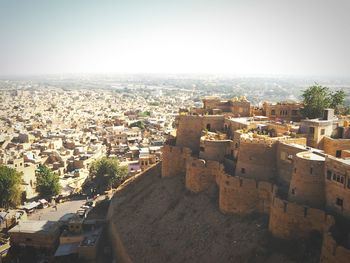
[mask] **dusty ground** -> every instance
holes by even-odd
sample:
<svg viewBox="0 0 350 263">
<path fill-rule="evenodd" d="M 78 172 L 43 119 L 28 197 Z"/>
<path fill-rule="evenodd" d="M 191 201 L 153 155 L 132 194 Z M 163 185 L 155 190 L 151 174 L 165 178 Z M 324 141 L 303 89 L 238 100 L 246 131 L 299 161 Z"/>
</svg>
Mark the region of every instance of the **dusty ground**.
<svg viewBox="0 0 350 263">
<path fill-rule="evenodd" d="M 319 249 L 321 242 L 319 238 L 303 242 L 287 242 L 275 239 L 270 236 L 267 229 L 268 217 L 259 215 L 252 215 L 245 217 L 229 215 L 223 215 L 218 208 L 218 195 L 216 187 L 202 194 L 193 194 L 187 191 L 184 186 L 184 178 L 180 177 L 161 179 L 158 170 L 157 174 L 147 175 L 128 186 L 116 194 L 112 203 L 115 207 L 113 220 L 116 224 L 128 253 L 133 262 L 272 262 L 319 262 Z"/>
</svg>

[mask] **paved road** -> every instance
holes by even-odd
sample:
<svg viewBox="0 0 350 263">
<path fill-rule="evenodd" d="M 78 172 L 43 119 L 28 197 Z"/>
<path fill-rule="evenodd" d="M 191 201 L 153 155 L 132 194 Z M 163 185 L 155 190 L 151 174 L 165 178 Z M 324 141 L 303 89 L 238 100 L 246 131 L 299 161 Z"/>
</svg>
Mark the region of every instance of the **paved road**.
<svg viewBox="0 0 350 263">
<path fill-rule="evenodd" d="M 44 209 L 38 209 L 32 214 L 28 216 L 28 219 L 33 220 L 49 220 L 56 221 L 66 214 L 71 213 L 76 213 L 77 210 L 82 209 L 80 208 L 86 201 L 87 200 L 83 199 L 81 200 L 77 200 L 67 201 L 63 203 L 59 204 L 57 204 L 57 212 L 53 207 L 49 207 Z"/>
</svg>

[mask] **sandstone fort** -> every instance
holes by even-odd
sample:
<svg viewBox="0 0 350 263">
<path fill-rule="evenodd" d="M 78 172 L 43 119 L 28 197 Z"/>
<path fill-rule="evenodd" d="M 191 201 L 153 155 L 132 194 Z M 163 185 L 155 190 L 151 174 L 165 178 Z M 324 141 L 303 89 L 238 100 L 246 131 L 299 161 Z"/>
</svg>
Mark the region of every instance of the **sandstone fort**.
<svg viewBox="0 0 350 263">
<path fill-rule="evenodd" d="M 135 234 L 141 228 L 125 230 L 125 224 L 118 214 L 124 209 L 142 214 L 145 208 L 139 207 L 164 198 L 171 211 L 180 206 L 184 209 L 191 200 L 214 188 L 211 193 L 217 197 L 211 206 L 216 206 L 224 216 L 245 216 L 258 213 L 267 216 L 268 222 L 266 227 L 272 236 L 282 240 L 302 240 L 316 233 L 323 242 L 318 262 L 338 262 L 344 263 L 350 261 L 349 230 L 347 226 L 350 219 L 350 132 L 349 123 L 346 118 L 336 117 L 333 109 L 325 109 L 322 119 L 302 119 L 300 112 L 301 104 L 284 102 L 274 104 L 264 103 L 262 108 L 252 107 L 249 101 L 244 97 L 223 101 L 216 97 L 208 97 L 203 100 L 204 108 L 181 109 L 176 120 L 176 134 L 169 135 L 167 142 L 163 149 L 162 162 L 137 177 L 127 181 L 115 195 L 111 204 L 109 214 L 111 221 L 110 228 L 116 256 L 123 262 L 142 261 L 133 251 L 138 244 L 132 244 L 132 238 L 125 236 Z M 163 231 L 161 222 L 170 212 L 156 216 L 151 215 L 161 208 L 154 204 L 147 213 L 158 226 L 144 225 L 143 230 L 149 228 L 148 233 Z M 175 232 L 180 230 L 189 222 L 175 223 L 170 220 L 165 225 L 173 224 L 173 235 L 179 238 Z M 214 215 L 212 220 L 207 220 L 208 228 L 217 228 Z M 152 252 L 154 244 L 147 243 L 147 240 L 138 240 Z M 153 260 L 166 260 L 166 255 L 154 253 Z M 209 254 L 202 258 L 205 263 L 216 259 Z M 208 210 L 208 204 L 199 202 L 202 206 L 195 209 L 204 211 Z M 176 257 L 172 262 L 191 259 L 187 257 Z M 171 249 L 170 244 L 157 244 L 164 249 Z M 141 186 L 152 188 L 152 192 L 147 190 L 141 190 Z M 197 212 L 199 217 L 211 217 L 203 213 Z M 185 196 L 175 200 L 171 198 L 180 194 Z M 132 203 L 134 208 L 128 207 L 127 203 Z M 156 190 L 159 197 L 152 196 Z M 181 189 L 178 182 L 184 186 L 185 190 Z M 226 260 L 218 256 L 217 261 Z M 132 199 L 138 199 L 136 206 Z"/>
</svg>

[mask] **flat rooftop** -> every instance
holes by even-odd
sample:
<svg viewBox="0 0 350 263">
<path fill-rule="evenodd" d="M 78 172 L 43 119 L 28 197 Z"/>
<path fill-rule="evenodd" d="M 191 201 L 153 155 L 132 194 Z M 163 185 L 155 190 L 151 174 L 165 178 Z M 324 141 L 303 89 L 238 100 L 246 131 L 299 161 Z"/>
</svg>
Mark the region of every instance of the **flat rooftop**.
<svg viewBox="0 0 350 263">
<path fill-rule="evenodd" d="M 325 157 L 323 156 L 310 151 L 305 151 L 307 152 L 300 152 L 296 154 L 297 156 L 298 157 L 304 159 L 316 161 L 325 161 Z"/>
<path fill-rule="evenodd" d="M 60 224 L 59 223 L 55 221 L 37 220 L 27 220 L 25 221 L 20 221 L 19 224 L 14 227 L 10 230 L 9 229 L 9 233 L 33 233 L 50 234 L 56 232 L 58 229 Z"/>
</svg>

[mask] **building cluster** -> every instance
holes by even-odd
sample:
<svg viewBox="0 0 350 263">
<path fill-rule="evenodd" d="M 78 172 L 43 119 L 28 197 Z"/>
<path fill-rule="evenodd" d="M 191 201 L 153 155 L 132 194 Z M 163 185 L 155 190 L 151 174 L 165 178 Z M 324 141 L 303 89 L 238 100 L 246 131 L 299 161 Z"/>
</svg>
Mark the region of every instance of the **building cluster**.
<svg viewBox="0 0 350 263">
<path fill-rule="evenodd" d="M 176 121 L 176 136 L 169 136 L 166 144 L 163 148 L 162 177 L 184 175 L 186 188 L 191 191 L 197 193 L 216 185 L 219 189 L 219 208 L 223 213 L 244 215 L 255 212 L 269 214 L 269 231 L 276 237 L 286 239 L 308 238 L 312 233 L 318 233 L 323 240 L 320 262 L 348 262 L 350 255 L 350 230 L 348 226 L 350 221 L 350 133 L 349 121 L 345 118 L 335 116 L 333 109 L 325 109 L 322 119 L 302 119 L 300 114 L 301 104 L 288 102 L 274 104 L 264 103 L 261 108 L 253 108 L 245 97 L 224 101 L 213 97 L 203 99 L 204 107 L 181 111 Z"/>
<path fill-rule="evenodd" d="M 144 95 L 132 94 L 123 91 L 104 89 L 98 91 L 87 89 L 64 89 L 48 86 L 36 85 L 32 86 L 28 84 L 23 86 L 0 90 L 0 164 L 9 166 L 22 173 L 23 180 L 23 201 L 33 200 L 37 197 L 36 186 L 36 169 L 41 164 L 45 165 L 60 176 L 60 182 L 63 188 L 62 195 L 68 195 L 78 191 L 88 175 L 89 166 L 92 161 L 104 156 L 116 158 L 124 165 L 128 166 L 131 175 L 141 171 L 160 160 L 164 136 L 172 130 L 172 125 L 175 113 L 170 108 L 171 103 L 160 104 L 155 99 L 145 100 Z"/>
</svg>

